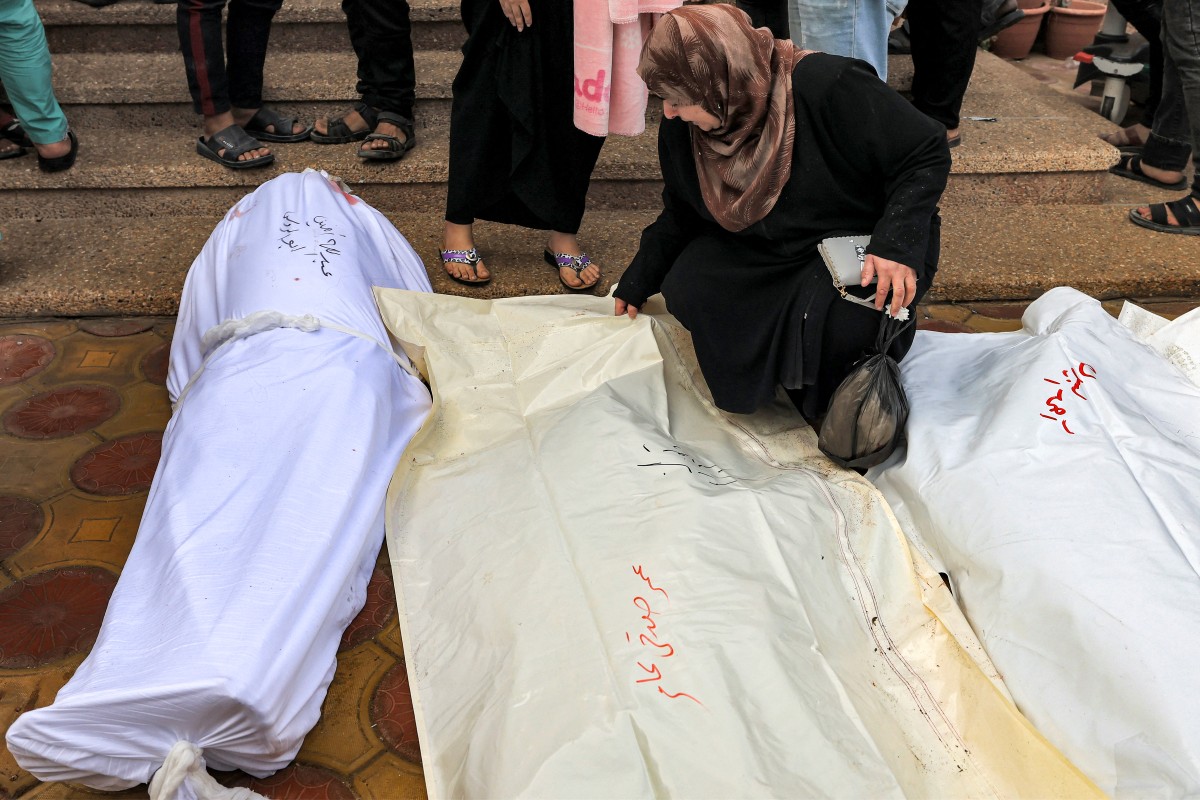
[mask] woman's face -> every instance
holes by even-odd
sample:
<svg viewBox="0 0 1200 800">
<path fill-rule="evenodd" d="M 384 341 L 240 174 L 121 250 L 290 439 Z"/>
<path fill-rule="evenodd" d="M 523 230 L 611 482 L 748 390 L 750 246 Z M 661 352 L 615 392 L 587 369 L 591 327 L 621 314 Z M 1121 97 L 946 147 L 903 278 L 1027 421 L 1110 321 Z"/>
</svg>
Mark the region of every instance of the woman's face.
<svg viewBox="0 0 1200 800">
<path fill-rule="evenodd" d="M 706 111 L 699 104 L 685 105 L 680 105 L 664 99 L 663 104 L 663 114 L 668 119 L 678 118 L 695 126 L 704 131 L 711 131 L 719 127 L 721 121 L 718 117 Z"/>
</svg>

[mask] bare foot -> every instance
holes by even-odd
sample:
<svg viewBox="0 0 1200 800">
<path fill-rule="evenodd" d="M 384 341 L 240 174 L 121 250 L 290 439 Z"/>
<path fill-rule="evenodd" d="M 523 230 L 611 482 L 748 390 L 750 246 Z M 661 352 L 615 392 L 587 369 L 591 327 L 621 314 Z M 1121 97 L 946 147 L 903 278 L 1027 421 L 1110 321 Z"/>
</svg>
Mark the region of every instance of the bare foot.
<svg viewBox="0 0 1200 800">
<path fill-rule="evenodd" d="M 601 275 L 601 270 L 596 264 L 592 263 L 582 270 L 577 277 L 575 270 L 568 267 L 560 267 L 560 277 L 569 286 L 573 288 L 580 288 L 593 285 L 598 281 Z M 547 247 L 553 254 L 562 253 L 578 257 L 583 252 L 580 246 L 576 235 L 552 231 Z"/>
<path fill-rule="evenodd" d="M 10 156 L 18 151 L 22 151 L 22 147 L 17 143 L 6 138 L 0 137 L 0 159 Z"/>
<path fill-rule="evenodd" d="M 65 137 L 62 140 L 48 144 L 33 143 L 39 155 L 47 159 L 52 158 L 56 158 L 67 155 L 70 151 L 71 145 L 69 137 Z"/>
<path fill-rule="evenodd" d="M 1097 135 L 1101 140 L 1116 147 L 1139 147 L 1145 145 L 1151 130 L 1142 124 L 1136 124 L 1110 133 Z"/>
<path fill-rule="evenodd" d="M 1144 175 L 1164 183 L 1173 184 L 1181 180 L 1184 176 L 1181 171 L 1173 171 L 1161 169 L 1147 164 L 1144 159 L 1139 161 L 1139 167 Z"/>
<path fill-rule="evenodd" d="M 451 250 L 468 251 L 474 248 L 473 233 L 473 225 L 454 224 L 447 221 L 444 226 L 443 245 L 443 250 Z M 473 266 L 465 263 L 450 261 L 443 261 L 444 267 L 448 274 L 458 279 L 470 282 L 487 280 L 491 276 L 483 260 L 479 259 Z"/>
<path fill-rule="evenodd" d="M 1181 227 L 1181 223 L 1172 210 L 1170 202 L 1163 204 L 1166 215 L 1166 225 L 1173 227 Z M 1150 208 L 1146 206 L 1136 208 L 1135 213 L 1142 218 L 1148 221 L 1152 221 Z M 1193 206 L 1200 212 L 1200 204 L 1195 197 L 1189 195 L 1188 197 L 1182 198 L 1181 202 L 1190 200 Z"/>
<path fill-rule="evenodd" d="M 232 112 L 225 112 L 221 114 L 204 117 L 204 137 L 207 142 L 213 135 L 230 126 L 237 123 Z M 265 145 L 239 155 L 237 160 L 244 161 L 269 155 L 271 151 Z M 220 148 L 217 152 L 218 156 L 224 157 L 225 148 Z M 243 122 L 249 121 L 253 113 L 246 117 Z"/>
</svg>

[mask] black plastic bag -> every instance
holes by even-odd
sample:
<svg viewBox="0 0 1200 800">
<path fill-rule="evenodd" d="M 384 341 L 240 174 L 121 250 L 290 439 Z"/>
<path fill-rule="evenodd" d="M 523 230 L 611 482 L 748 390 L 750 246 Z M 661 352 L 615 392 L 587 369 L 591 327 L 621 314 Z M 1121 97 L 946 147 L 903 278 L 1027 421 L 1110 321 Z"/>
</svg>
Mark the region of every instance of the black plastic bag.
<svg viewBox="0 0 1200 800">
<path fill-rule="evenodd" d="M 850 372 L 834 392 L 820 430 L 818 445 L 820 450 L 836 463 L 846 468 L 865 469 L 883 462 L 903 440 L 909 405 L 901 382 L 898 364 L 887 353 L 892 343 L 912 323 L 895 320 L 883 313 L 874 350 L 854 364 Z"/>
</svg>

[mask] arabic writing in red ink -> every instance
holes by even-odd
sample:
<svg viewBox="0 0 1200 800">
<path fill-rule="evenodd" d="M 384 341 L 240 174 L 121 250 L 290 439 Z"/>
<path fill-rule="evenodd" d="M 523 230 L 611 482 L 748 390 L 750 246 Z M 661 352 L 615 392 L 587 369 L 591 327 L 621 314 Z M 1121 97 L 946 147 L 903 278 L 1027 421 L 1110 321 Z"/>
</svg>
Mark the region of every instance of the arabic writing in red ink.
<svg viewBox="0 0 1200 800">
<path fill-rule="evenodd" d="M 669 594 L 664 589 L 654 586 L 650 579 L 642 573 L 642 566 L 638 565 L 633 567 L 633 572 L 644 580 L 648 587 L 653 591 L 661 593 L 666 598 L 669 600 Z"/>
<path fill-rule="evenodd" d="M 685 697 L 695 702 L 703 707 L 702 703 L 694 697 L 686 693 L 681 692 L 672 694 L 668 692 L 660 686 L 658 687 L 658 692 L 672 699 L 680 697 Z"/>
<path fill-rule="evenodd" d="M 646 648 L 651 648 L 642 657 L 647 663 L 640 661 L 634 662 L 642 670 L 641 677 L 635 677 L 635 684 L 660 683 L 664 678 L 662 670 L 655 659 L 664 659 L 673 657 L 676 653 L 674 645 L 664 640 L 654 617 L 661 615 L 661 611 L 655 609 L 646 597 L 639 595 L 633 598 L 632 603 L 641 612 L 640 619 L 643 624 L 641 631 L 637 633 L 637 642 Z M 649 576 L 645 574 L 641 565 L 632 566 L 632 571 L 654 592 L 658 592 L 669 602 L 669 593 L 664 589 L 655 585 Z M 657 686 L 658 692 L 666 697 L 674 699 L 682 697 L 692 701 L 703 707 L 703 703 L 693 696 L 684 692 L 669 692 L 660 685 Z M 632 643 L 635 639 L 631 633 L 625 632 L 626 642 Z"/>
<path fill-rule="evenodd" d="M 1046 382 L 1061 387 L 1046 399 L 1045 404 L 1051 414 L 1041 413 L 1041 417 L 1054 421 L 1059 421 L 1066 433 L 1074 435 L 1074 431 L 1068 427 L 1066 418 L 1067 412 L 1064 402 L 1064 391 L 1069 390 L 1073 396 L 1087 403 L 1088 399 L 1081 390 L 1084 378 L 1095 380 L 1097 376 L 1095 368 L 1081 361 L 1075 368 L 1061 370 L 1064 381 L 1047 378 L 1042 379 Z"/>
</svg>

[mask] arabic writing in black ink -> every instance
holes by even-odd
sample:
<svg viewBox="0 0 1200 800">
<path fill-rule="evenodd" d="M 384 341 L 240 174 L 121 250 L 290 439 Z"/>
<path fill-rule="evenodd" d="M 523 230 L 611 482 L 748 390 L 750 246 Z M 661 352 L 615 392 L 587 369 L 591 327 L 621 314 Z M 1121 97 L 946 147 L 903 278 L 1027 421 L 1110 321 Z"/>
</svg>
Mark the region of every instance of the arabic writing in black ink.
<svg viewBox="0 0 1200 800">
<path fill-rule="evenodd" d="M 724 470 L 714 464 L 704 464 L 678 448 L 662 449 L 665 460 L 636 464 L 640 467 L 682 467 L 687 469 L 688 473 L 699 477 L 712 485 L 722 486 L 737 482 L 736 478 L 724 472 Z M 653 452 L 646 445 L 642 445 L 644 451 L 648 453 Z"/>
<path fill-rule="evenodd" d="M 324 216 L 319 215 L 302 222 L 296 213 L 288 211 L 283 214 L 281 225 L 279 229 L 281 233 L 279 249 L 286 248 L 289 252 L 302 254 L 310 258 L 313 264 L 318 266 L 324 276 L 331 277 L 330 266 L 334 258 L 341 255 L 339 240 L 345 238 L 342 234 L 338 233 Z M 304 227 L 312 237 L 310 248 L 297 241 L 296 234 Z"/>
</svg>

